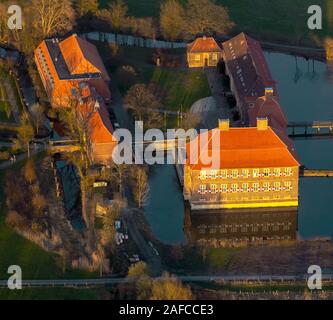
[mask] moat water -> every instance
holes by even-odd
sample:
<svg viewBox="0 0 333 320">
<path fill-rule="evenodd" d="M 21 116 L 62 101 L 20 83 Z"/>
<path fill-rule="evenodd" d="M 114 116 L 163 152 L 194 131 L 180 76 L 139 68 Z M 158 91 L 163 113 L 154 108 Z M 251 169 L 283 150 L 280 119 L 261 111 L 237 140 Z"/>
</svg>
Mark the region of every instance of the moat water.
<svg viewBox="0 0 333 320">
<path fill-rule="evenodd" d="M 266 57 L 274 79 L 277 81 L 281 105 L 286 114 L 289 121 L 333 120 L 333 77 L 327 65 L 321 62 L 314 62 L 284 54 L 276 53 L 266 53 Z M 163 242 L 171 244 L 185 242 L 184 223 L 184 205 L 174 166 L 169 165 L 155 167 L 150 177 L 150 199 L 146 209 L 146 216 L 156 237 Z M 300 203 L 298 213 L 298 226 L 297 236 L 301 239 L 309 239 L 319 237 L 333 237 L 333 179 L 319 178 L 300 179 Z M 322 168 L 333 169 L 333 139 L 317 140 L 296 140 L 295 145 L 301 163 L 309 168 Z"/>
</svg>

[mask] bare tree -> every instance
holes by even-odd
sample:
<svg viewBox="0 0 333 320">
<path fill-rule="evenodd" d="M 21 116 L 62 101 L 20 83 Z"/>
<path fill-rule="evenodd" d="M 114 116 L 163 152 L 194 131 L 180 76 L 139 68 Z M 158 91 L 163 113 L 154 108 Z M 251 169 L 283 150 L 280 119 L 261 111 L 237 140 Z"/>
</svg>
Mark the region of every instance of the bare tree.
<svg viewBox="0 0 333 320">
<path fill-rule="evenodd" d="M 24 167 L 24 175 L 25 179 L 30 183 L 28 184 L 32 184 L 36 179 L 37 178 L 34 164 L 33 160 L 30 159 L 29 158 Z"/>
<path fill-rule="evenodd" d="M 74 11 L 72 7 L 72 2 L 69 0 L 56 1 L 52 0 L 32 0 L 32 10 L 36 16 L 35 20 L 35 26 L 36 30 L 40 30 L 41 34 L 43 38 L 55 35 L 57 33 L 70 30 L 73 25 L 75 16 Z"/>
<path fill-rule="evenodd" d="M 214 0 L 188 0 L 186 10 L 186 22 L 188 33 L 191 37 L 201 34 L 225 34 L 234 24 L 230 19 L 227 9 L 222 6 L 216 4 Z"/>
<path fill-rule="evenodd" d="M 149 190 L 149 184 L 148 177 L 147 168 L 143 166 L 138 166 L 136 165 L 131 168 L 131 173 L 132 185 L 133 195 L 138 207 L 139 208 L 140 208 L 144 205 L 148 198 Z"/>
<path fill-rule="evenodd" d="M 95 14 L 98 10 L 99 5 L 99 1 L 97 0 L 76 0 L 75 3 L 75 8 L 79 17 L 81 17 L 89 13 Z"/>
<path fill-rule="evenodd" d="M 193 300 L 194 297 L 189 286 L 185 286 L 174 276 L 170 275 L 167 273 L 163 273 L 162 279 L 153 281 L 152 289 L 152 293 L 151 300 Z"/>
<path fill-rule="evenodd" d="M 7 24 L 8 17 L 7 10 L 8 6 L 4 3 L 0 3 L 0 42 L 3 43 L 7 43 L 9 35 L 9 30 Z"/>
<path fill-rule="evenodd" d="M 22 149 L 26 149 L 28 153 L 28 157 L 30 157 L 30 143 L 34 137 L 34 130 L 32 125 L 31 124 L 29 117 L 27 113 L 23 113 L 21 116 L 21 123 L 19 129 L 18 127 L 17 139 L 16 143 L 18 143 Z"/>
<path fill-rule="evenodd" d="M 43 124 L 45 119 L 44 114 L 44 109 L 42 105 L 38 103 L 36 103 L 31 106 L 31 114 L 33 122 L 35 126 L 37 135 L 38 135 L 39 131 Z"/>
<path fill-rule="evenodd" d="M 162 128 L 164 124 L 164 118 L 161 114 L 160 112 L 148 111 L 146 112 L 145 113 L 143 118 L 144 124 L 144 129 L 149 130 L 147 129 L 156 128 Z"/>
<path fill-rule="evenodd" d="M 195 128 L 199 125 L 200 121 L 200 118 L 198 114 L 194 113 L 189 111 L 183 115 L 183 118 L 180 127 L 185 130 L 189 130 L 190 129 Z"/>
<path fill-rule="evenodd" d="M 166 39 L 175 40 L 181 37 L 185 26 L 184 18 L 185 14 L 183 6 L 176 0 L 167 0 L 161 4 L 160 21 L 160 25 L 161 31 L 163 35 Z"/>
<path fill-rule="evenodd" d="M 116 164 L 112 162 L 111 165 L 111 167 L 109 171 L 110 177 L 116 184 L 118 186 L 118 190 L 121 195 L 123 195 L 124 190 L 123 185 L 129 169 L 127 165 L 125 164 Z"/>
<path fill-rule="evenodd" d="M 116 220 L 120 217 L 121 213 L 121 212 L 127 205 L 127 203 L 125 199 L 118 193 L 116 193 L 113 200 L 107 207 L 106 214 L 102 217 L 103 223 L 103 240 L 105 244 L 109 244 L 114 241 L 115 237 L 115 220 Z"/>
<path fill-rule="evenodd" d="M 151 297 L 152 280 L 149 275 L 149 269 L 148 265 L 144 262 L 140 261 L 129 267 L 127 277 L 135 280 L 136 298 L 139 300 L 147 300 Z"/>
<path fill-rule="evenodd" d="M 126 19 L 128 8 L 126 4 L 123 0 L 116 0 L 116 1 L 110 4 L 109 8 L 110 16 L 110 20 L 113 28 L 116 32 L 120 32 L 121 28 L 125 26 Z"/>
<path fill-rule="evenodd" d="M 132 17 L 128 17 L 127 19 L 127 23 L 128 27 L 131 31 L 131 33 L 140 36 L 148 38 L 155 38 L 156 32 L 156 26 L 153 19 L 149 17 L 141 18 Z"/>
<path fill-rule="evenodd" d="M 128 107 L 133 110 L 139 120 L 143 120 L 145 112 L 150 109 L 158 108 L 160 104 L 159 100 L 157 98 L 150 88 L 145 84 L 136 84 L 130 88 L 126 95 L 124 100 Z"/>
<path fill-rule="evenodd" d="M 38 212 L 40 212 L 46 207 L 47 203 L 45 197 L 41 194 L 35 194 L 34 196 L 33 194 L 32 202 L 33 206 L 37 209 Z"/>
</svg>

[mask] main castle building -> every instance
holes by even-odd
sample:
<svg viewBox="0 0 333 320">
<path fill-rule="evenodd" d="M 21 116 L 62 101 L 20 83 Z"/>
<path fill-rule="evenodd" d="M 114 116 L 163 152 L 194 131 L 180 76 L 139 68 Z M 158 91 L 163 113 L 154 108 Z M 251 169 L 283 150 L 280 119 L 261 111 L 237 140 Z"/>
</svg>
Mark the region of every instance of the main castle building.
<svg viewBox="0 0 333 320">
<path fill-rule="evenodd" d="M 295 154 L 294 146 L 287 133 L 287 119 L 280 105 L 275 82 L 272 77 L 260 45 L 257 41 L 242 33 L 222 44 L 223 51 L 222 55 L 226 73 L 230 78 L 231 91 L 235 96 L 240 114 L 245 127 L 231 128 L 228 120 L 220 120 L 217 128 L 200 135 L 195 139 L 189 142 L 186 147 L 186 162 L 184 166 L 184 198 L 189 201 L 192 209 L 243 208 L 278 207 L 298 207 L 299 163 Z M 203 154 L 219 159 L 208 164 L 203 159 Z"/>
</svg>

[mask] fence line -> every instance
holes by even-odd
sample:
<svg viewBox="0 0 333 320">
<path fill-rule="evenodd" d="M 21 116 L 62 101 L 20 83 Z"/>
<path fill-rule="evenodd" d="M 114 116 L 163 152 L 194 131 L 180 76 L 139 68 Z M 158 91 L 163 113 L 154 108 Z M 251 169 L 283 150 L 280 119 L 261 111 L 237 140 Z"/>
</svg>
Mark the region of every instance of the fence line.
<svg viewBox="0 0 333 320">
<path fill-rule="evenodd" d="M 138 47 L 155 48 L 165 49 L 180 48 L 185 48 L 187 44 L 184 42 L 170 42 L 161 40 L 151 39 L 135 36 L 111 33 L 99 32 L 90 32 L 88 33 L 84 33 L 80 35 L 90 40 L 110 43 L 114 43 L 119 45 L 134 46 Z"/>
</svg>

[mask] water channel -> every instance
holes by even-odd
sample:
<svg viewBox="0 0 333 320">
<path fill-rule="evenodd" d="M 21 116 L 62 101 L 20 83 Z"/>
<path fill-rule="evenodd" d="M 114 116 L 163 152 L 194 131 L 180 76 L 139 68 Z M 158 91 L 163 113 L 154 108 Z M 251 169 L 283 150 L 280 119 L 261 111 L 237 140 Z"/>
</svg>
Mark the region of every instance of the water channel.
<svg viewBox="0 0 333 320">
<path fill-rule="evenodd" d="M 333 120 L 333 78 L 327 65 L 321 62 L 311 61 L 284 54 L 267 52 L 265 54 L 274 79 L 277 81 L 281 105 L 285 112 L 289 121 Z M 156 237 L 163 242 L 171 244 L 186 242 L 184 227 L 184 205 L 180 188 L 175 170 L 172 165 L 160 166 L 154 168 L 150 178 L 150 199 L 145 211 L 147 218 Z M 300 203 L 298 213 L 297 238 L 302 239 L 307 239 L 319 237 L 333 237 L 333 179 L 321 178 L 300 178 Z M 333 169 L 333 138 L 323 140 L 296 140 L 295 145 L 301 163 L 309 168 L 318 168 Z M 206 215 L 208 225 L 210 216 Z"/>
</svg>

